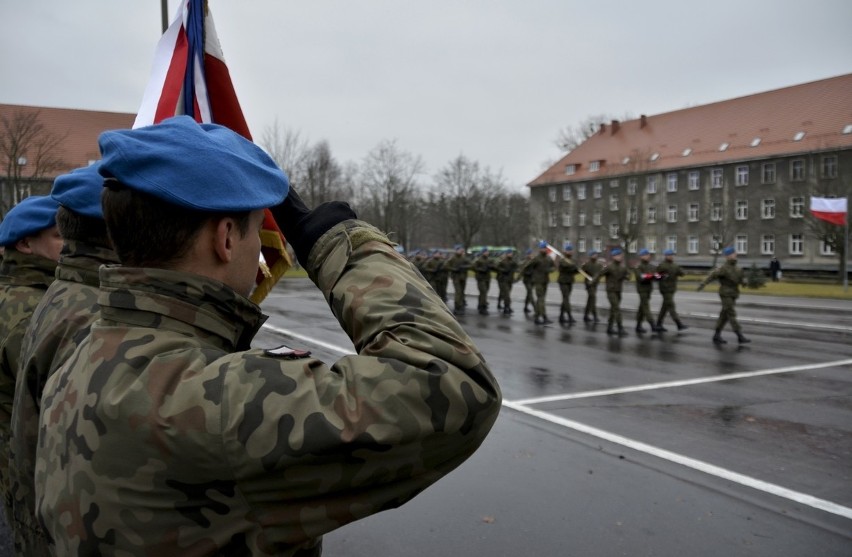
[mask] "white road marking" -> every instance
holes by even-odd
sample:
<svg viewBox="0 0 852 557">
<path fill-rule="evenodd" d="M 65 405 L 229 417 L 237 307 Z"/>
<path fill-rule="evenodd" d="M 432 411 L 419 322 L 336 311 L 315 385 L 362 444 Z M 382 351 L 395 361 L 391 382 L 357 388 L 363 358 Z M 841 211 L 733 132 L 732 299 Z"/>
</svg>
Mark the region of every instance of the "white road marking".
<svg viewBox="0 0 852 557">
<path fill-rule="evenodd" d="M 512 402 L 504 401 L 503 405 L 509 408 L 564 427 L 571 429 L 644 453 L 732 482 L 780 497 L 788 499 L 807 506 L 841 516 L 852 520 L 852 509 L 835 503 L 773 484 L 716 466 L 708 463 L 649 445 L 635 440 L 544 412 L 532 409 Z"/>
<path fill-rule="evenodd" d="M 786 321 L 774 319 L 769 319 L 746 317 L 738 314 L 737 320 L 741 322 L 748 323 L 789 326 L 811 329 L 830 330 L 848 332 L 852 331 L 852 326 L 834 325 L 815 323 L 811 323 L 800 321 Z M 719 313 L 681 312 L 681 315 L 696 317 L 717 319 Z"/>
<path fill-rule="evenodd" d="M 734 373 L 716 376 L 631 386 L 582 392 L 525 399 L 512 401 L 514 405 L 530 405 L 556 401 L 576 399 L 627 393 L 692 385 L 777 374 L 826 368 L 852 365 L 852 359 L 846 359 L 816 364 L 810 364 L 747 372 Z"/>
<path fill-rule="evenodd" d="M 503 406 L 528 415 L 650 455 L 717 477 L 748 487 L 797 502 L 807 506 L 847 518 L 852 520 L 852 509 L 826 500 L 792 490 L 725 469 L 705 462 L 687 457 L 609 432 L 544 412 L 529 408 L 518 402 L 504 401 Z M 263 328 L 346 355 L 356 353 L 351 350 L 296 333 L 290 330 L 264 324 Z M 852 365 L 852 360 L 841 361 L 809 366 L 794 366 L 798 368 L 816 369 L 815 367 L 827 367 L 831 365 Z M 762 372 L 747 372 L 751 377 Z M 765 370 L 762 375 L 772 371 L 779 373 L 784 371 Z M 728 379 L 741 374 L 731 374 Z M 793 368 L 781 368 L 794 372 Z"/>
</svg>

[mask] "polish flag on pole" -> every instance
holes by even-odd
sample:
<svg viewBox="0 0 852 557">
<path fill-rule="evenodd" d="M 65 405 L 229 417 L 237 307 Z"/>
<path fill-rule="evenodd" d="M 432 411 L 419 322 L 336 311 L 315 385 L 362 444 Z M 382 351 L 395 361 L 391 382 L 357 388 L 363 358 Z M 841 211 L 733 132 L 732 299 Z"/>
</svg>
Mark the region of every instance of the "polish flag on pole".
<svg viewBox="0 0 852 557">
<path fill-rule="evenodd" d="M 206 0 L 182 0 L 175 17 L 157 45 L 151 75 L 133 128 L 148 126 L 177 115 L 190 115 L 199 123 L 214 123 L 225 126 L 248 139 L 252 139 L 235 92 Z M 268 209 L 261 234 L 262 248 L 256 286 L 250 298 L 256 303 L 262 301 L 292 263 L 286 249 L 286 241 Z"/>
<path fill-rule="evenodd" d="M 848 202 L 847 198 L 829 198 L 811 197 L 810 208 L 811 213 L 817 218 L 841 226 L 846 224 L 848 209 Z"/>
</svg>

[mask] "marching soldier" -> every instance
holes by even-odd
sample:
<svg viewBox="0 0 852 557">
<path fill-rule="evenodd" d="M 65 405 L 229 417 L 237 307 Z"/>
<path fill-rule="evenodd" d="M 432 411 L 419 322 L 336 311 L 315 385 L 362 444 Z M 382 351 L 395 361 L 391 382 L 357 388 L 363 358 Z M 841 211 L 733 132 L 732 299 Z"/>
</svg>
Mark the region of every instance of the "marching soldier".
<svg viewBox="0 0 852 557">
<path fill-rule="evenodd" d="M 532 268 L 532 283 L 534 287 L 536 296 L 535 303 L 535 316 L 534 323 L 542 325 L 552 323 L 548 318 L 546 314 L 546 296 L 548 284 L 550 279 L 549 274 L 554 270 L 555 266 L 553 261 L 548 254 L 548 244 L 542 240 L 539 244 L 539 252 L 530 264 Z"/>
<path fill-rule="evenodd" d="M 514 252 L 510 251 L 503 256 L 496 267 L 497 281 L 499 289 L 499 298 L 502 302 L 502 310 L 504 315 L 508 315 L 512 313 L 511 304 L 511 290 L 512 286 L 515 281 L 515 274 L 518 269 L 518 264 L 514 258 Z"/>
<path fill-rule="evenodd" d="M 490 258 L 488 249 L 483 249 L 475 260 L 473 266 L 479 294 L 478 301 L 478 310 L 481 315 L 488 315 L 488 303 L 487 296 L 492 276 L 493 264 Z"/>
<path fill-rule="evenodd" d="M 658 266 L 656 271 L 659 276 L 659 288 L 663 301 L 657 319 L 657 330 L 661 332 L 666 332 L 663 322 L 667 313 L 671 315 L 677 326 L 678 330 L 684 330 L 688 328 L 680 319 L 676 311 L 674 297 L 677 287 L 679 277 L 684 276 L 685 272 L 679 265 L 674 262 L 674 251 L 667 248 L 664 253 L 665 260 Z"/>
<path fill-rule="evenodd" d="M 584 275 L 587 297 L 584 313 L 584 322 L 592 322 L 597 323 L 598 321 L 596 298 L 598 283 L 592 279 L 599 274 L 603 270 L 603 265 L 598 262 L 598 252 L 593 249 L 588 252 L 589 259 L 580 267 Z"/>
<path fill-rule="evenodd" d="M 639 304 L 636 319 L 636 332 L 640 334 L 647 332 L 642 325 L 647 320 L 653 332 L 658 332 L 657 326 L 653 319 L 650 307 L 650 298 L 653 291 L 653 285 L 656 270 L 653 264 L 650 263 L 651 255 L 648 249 L 643 248 L 639 251 L 640 261 L 633 270 L 636 278 L 636 286 L 639 299 Z"/>
<path fill-rule="evenodd" d="M 722 251 L 726 259 L 725 263 L 711 272 L 699 285 L 697 291 L 702 290 L 710 282 L 717 279 L 720 283 L 719 294 L 722 306 L 716 325 L 713 341 L 716 345 L 728 342 L 721 338 L 721 332 L 725 325 L 729 322 L 738 339 L 738 343 L 747 343 L 751 341 L 741 333 L 741 327 L 736 317 L 736 301 L 739 296 L 739 286 L 745 284 L 745 275 L 743 270 L 737 266 L 737 253 L 733 247 L 727 247 Z"/>
<path fill-rule="evenodd" d="M 534 309 L 535 302 L 534 295 L 534 291 L 532 283 L 532 274 L 533 270 L 531 264 L 534 259 L 532 249 L 528 248 L 525 252 L 525 258 L 520 268 L 520 272 L 525 289 L 524 313 L 527 314 L 531 311 L 529 306 L 532 305 Z"/>
<path fill-rule="evenodd" d="M 456 314 L 463 314 L 465 305 L 465 288 L 467 275 L 471 265 L 470 261 L 465 253 L 464 247 L 460 245 L 455 245 L 456 251 L 445 263 L 445 268 L 448 270 L 454 286 L 454 310 Z"/>
<path fill-rule="evenodd" d="M 562 296 L 562 303 L 560 309 L 559 324 L 572 324 L 576 322 L 571 313 L 570 298 L 573 285 L 575 281 L 575 275 L 579 273 L 579 269 L 573 258 L 573 247 L 571 243 L 564 244 L 563 256 L 558 262 L 558 281 Z"/>
<path fill-rule="evenodd" d="M 424 262 L 422 272 L 423 276 L 440 297 L 440 287 L 438 282 L 439 276 L 439 271 L 442 264 L 439 251 L 433 251 L 429 257 Z"/>
<path fill-rule="evenodd" d="M 622 297 L 623 283 L 630 280 L 630 271 L 623 263 L 623 251 L 619 248 L 614 248 L 611 252 L 611 262 L 601 270 L 595 277 L 593 282 L 598 283 L 601 278 L 606 278 L 606 290 L 607 296 L 610 306 L 607 333 L 611 335 L 626 336 L 627 334 L 623 327 L 620 306 Z"/>
</svg>

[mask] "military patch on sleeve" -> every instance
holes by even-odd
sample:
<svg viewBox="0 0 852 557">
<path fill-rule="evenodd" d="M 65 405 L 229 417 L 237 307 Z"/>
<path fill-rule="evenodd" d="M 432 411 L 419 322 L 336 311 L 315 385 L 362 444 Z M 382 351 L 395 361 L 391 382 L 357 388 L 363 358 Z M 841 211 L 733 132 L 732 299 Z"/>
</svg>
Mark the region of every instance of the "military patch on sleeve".
<svg viewBox="0 0 852 557">
<path fill-rule="evenodd" d="M 283 345 L 276 348 L 266 349 L 264 352 L 267 356 L 285 359 L 295 359 L 306 358 L 311 355 L 311 351 L 293 349 Z"/>
</svg>

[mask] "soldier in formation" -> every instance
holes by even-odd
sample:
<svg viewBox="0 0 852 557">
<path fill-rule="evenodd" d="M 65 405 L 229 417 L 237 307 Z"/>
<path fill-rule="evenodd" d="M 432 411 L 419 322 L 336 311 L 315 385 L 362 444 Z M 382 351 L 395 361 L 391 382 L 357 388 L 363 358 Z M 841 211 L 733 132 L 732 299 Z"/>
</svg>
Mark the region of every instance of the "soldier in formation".
<svg viewBox="0 0 852 557">
<path fill-rule="evenodd" d="M 559 259 L 558 268 L 559 275 L 557 280 L 561 291 L 562 300 L 558 322 L 561 324 L 574 324 L 575 320 L 572 315 L 571 311 L 570 298 L 576 274 L 579 274 L 579 269 L 573 258 L 573 245 L 567 242 L 563 247 L 563 257 Z"/>
<path fill-rule="evenodd" d="M 518 269 L 518 263 L 514 260 L 514 251 L 510 251 L 502 256 L 496 267 L 496 276 L 499 289 L 499 299 L 502 303 L 501 305 L 503 314 L 508 315 L 512 314 L 511 303 L 511 289 L 513 284 L 516 280 L 515 276 Z"/>
<path fill-rule="evenodd" d="M 463 314 L 466 306 L 465 289 L 468 272 L 471 267 L 471 263 L 465 252 L 464 246 L 456 245 L 454 254 L 445 262 L 445 266 L 453 283 L 454 291 L 454 312 L 457 314 Z"/>
<path fill-rule="evenodd" d="M 487 297 L 494 268 L 494 266 L 490 258 L 488 249 L 483 249 L 473 263 L 473 268 L 478 289 L 478 310 L 481 315 L 488 315 L 488 301 Z"/>
<path fill-rule="evenodd" d="M 531 312 L 530 306 L 534 307 L 535 303 L 534 292 L 532 281 L 532 277 L 533 269 L 531 264 L 535 257 L 531 249 L 528 248 L 525 252 L 525 258 L 520 267 L 520 273 L 525 290 L 524 313 L 527 314 Z"/>
<path fill-rule="evenodd" d="M 657 330 L 664 333 L 666 330 L 663 324 L 667 314 L 671 315 L 679 331 L 689 328 L 681 320 L 676 310 L 674 296 L 677 290 L 678 281 L 679 277 L 684 276 L 685 272 L 679 265 L 674 262 L 674 251 L 667 248 L 664 252 L 664 261 L 657 266 L 656 272 L 659 277 L 659 290 L 663 299 L 656 323 Z"/>
<path fill-rule="evenodd" d="M 534 323 L 538 325 L 543 325 L 553 322 L 546 316 L 546 297 L 548 284 L 550 279 L 549 275 L 554 270 L 555 266 L 553 261 L 550 257 L 547 243 L 543 241 L 539 243 L 539 252 L 530 264 L 532 271 L 532 282 L 535 292 L 535 306 Z"/>
<path fill-rule="evenodd" d="M 589 259 L 580 266 L 584 276 L 584 282 L 586 287 L 587 297 L 584 313 L 584 322 L 598 322 L 597 307 L 596 299 L 598 282 L 593 279 L 602 271 L 603 266 L 598 260 L 598 252 L 593 249 L 588 252 Z"/>
<path fill-rule="evenodd" d="M 606 278 L 606 292 L 610 307 L 608 322 L 607 333 L 611 335 L 626 336 L 627 334 L 624 330 L 620 308 L 623 288 L 623 283 L 630 280 L 630 271 L 623 263 L 623 251 L 619 248 L 614 248 L 611 252 L 611 261 L 598 273 L 594 277 L 593 282 L 598 283 L 602 278 Z"/>
<path fill-rule="evenodd" d="M 702 290 L 706 285 L 715 280 L 719 281 L 719 294 L 722 307 L 716 325 L 713 340 L 714 344 L 723 344 L 727 342 L 721 336 L 722 329 L 730 321 L 731 327 L 737 336 L 739 343 L 747 343 L 751 341 L 744 336 L 736 316 L 736 301 L 739 296 L 739 287 L 745 284 L 745 275 L 743 269 L 737 266 L 737 251 L 732 247 L 727 247 L 722 251 L 726 259 L 725 263 L 711 272 L 699 285 L 697 289 Z"/>
<path fill-rule="evenodd" d="M 463 462 L 481 444 L 501 408 L 499 388 L 475 345 L 429 286 L 396 251 L 384 233 L 357 219 L 347 204 L 333 201 L 310 210 L 289 186 L 285 175 L 260 148 L 227 129 L 177 116 L 153 127 L 102 133 L 103 213 L 120 265 L 100 268 L 100 316 L 72 356 L 49 377 L 44 387 L 36 463 L 36 505 L 54 554 L 180 554 L 192 551 L 221 554 L 319 555 L 322 534 L 364 516 L 402 504 Z M 329 366 L 303 351 L 283 346 L 272 350 L 248 349 L 265 317 L 247 297 L 254 285 L 260 246 L 258 234 L 267 207 L 358 351 Z M 370 287 L 381 276 L 382 288 Z M 379 388 L 382 398 L 368 396 Z"/>
<path fill-rule="evenodd" d="M 653 318 L 650 307 L 650 298 L 652 294 L 654 282 L 656 279 L 656 270 L 654 266 L 651 262 L 651 255 L 648 249 L 643 248 L 637 253 L 640 257 L 640 261 L 633 269 L 636 281 L 636 285 L 639 301 L 636 319 L 636 333 L 641 334 L 647 332 L 642 323 L 647 322 L 653 332 L 658 332 L 657 325 Z"/>
</svg>

